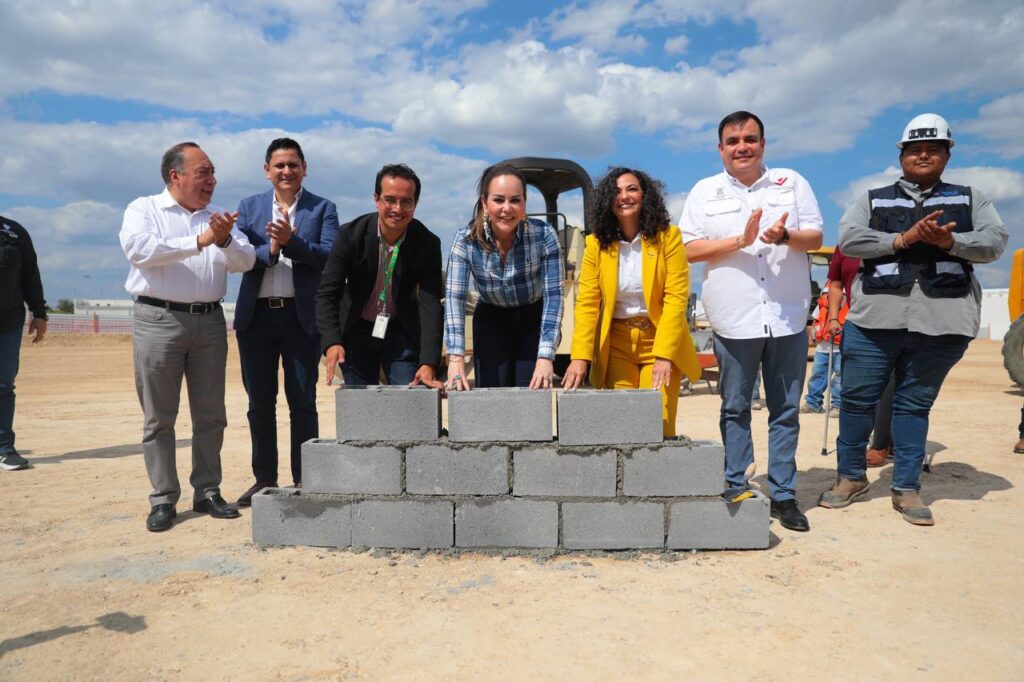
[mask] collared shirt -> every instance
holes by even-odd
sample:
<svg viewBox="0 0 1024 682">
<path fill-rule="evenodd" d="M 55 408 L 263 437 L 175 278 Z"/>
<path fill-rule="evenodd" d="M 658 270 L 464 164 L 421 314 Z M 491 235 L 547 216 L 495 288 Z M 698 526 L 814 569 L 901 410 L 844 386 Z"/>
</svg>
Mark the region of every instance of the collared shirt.
<svg viewBox="0 0 1024 682">
<path fill-rule="evenodd" d="M 257 297 L 262 298 L 276 297 L 293 298 L 295 294 L 293 276 L 293 262 L 283 252 L 279 253 L 277 262 L 272 267 L 265 269 Z M 279 203 L 275 192 L 273 196 L 271 221 L 285 220 L 286 212 L 290 218 L 289 222 L 294 236 L 296 229 L 294 222 L 295 209 L 304 191 L 300 188 L 291 205 L 287 210 Z"/>
<path fill-rule="evenodd" d="M 957 334 L 976 337 L 980 326 L 981 286 L 971 272 L 971 293 L 961 298 L 928 298 L 916 282 L 908 295 L 863 294 L 860 274 L 854 279 L 851 306 L 847 319 L 860 327 L 875 329 L 902 329 L 928 335 Z M 976 263 L 992 262 L 1001 256 L 1008 239 L 1008 233 L 992 202 L 978 188 L 971 188 L 973 232 L 953 233 L 954 243 L 949 254 Z M 869 196 L 866 192 L 859 200 L 850 205 L 840 221 L 840 247 L 846 255 L 864 259 L 893 255 L 895 235 L 870 228 L 871 209 Z M 917 202 L 929 196 L 932 188 L 924 189 L 904 179 L 900 179 L 900 186 Z"/>
<path fill-rule="evenodd" d="M 643 293 L 643 260 L 642 235 L 638 232 L 634 239 L 630 242 L 619 239 L 618 276 L 618 283 L 615 303 L 613 313 L 613 319 L 624 319 L 648 314 Z"/>
<path fill-rule="evenodd" d="M 537 357 L 553 359 L 559 342 L 563 305 L 562 295 L 564 272 L 561 252 L 556 233 L 546 222 L 530 219 L 516 230 L 512 246 L 502 261 L 489 229 L 487 235 L 492 250 L 487 251 L 470 236 L 470 226 L 461 228 L 455 235 L 447 267 L 445 318 L 445 343 L 450 354 L 465 355 L 465 308 L 471 275 L 482 302 L 504 308 L 527 305 L 543 298 L 541 326 Z"/>
<path fill-rule="evenodd" d="M 778 337 L 804 331 L 811 302 L 809 261 L 805 252 L 782 245 L 766 244 L 758 238 L 751 246 L 705 262 L 702 281 L 702 303 L 714 332 L 721 336 L 734 339 Z M 806 230 L 821 231 L 823 222 L 816 199 L 810 186 L 804 178 L 792 169 L 764 169 L 761 177 L 749 188 L 725 171 L 697 182 L 688 196 L 679 223 L 685 244 L 698 239 L 732 238 L 743 234 L 749 215 L 757 208 L 763 209 L 759 231 L 765 231 L 785 213 L 789 213 L 785 226 L 791 232 Z"/>
<path fill-rule="evenodd" d="M 393 316 L 396 308 L 394 298 L 394 272 L 392 275 L 384 304 L 381 304 L 380 295 L 384 291 L 386 268 L 396 248 L 401 252 L 399 245 L 404 239 L 404 235 L 393 245 L 389 245 L 384 238 L 380 230 L 380 225 L 378 220 L 378 239 L 379 245 L 377 274 L 373 290 L 361 312 L 361 318 L 370 321 L 374 321 L 377 315 L 384 312 L 389 316 Z M 397 271 L 397 258 L 395 267 Z"/>
<path fill-rule="evenodd" d="M 138 198 L 127 207 L 119 236 L 120 242 L 131 266 L 125 287 L 132 296 L 143 295 L 181 303 L 218 301 L 226 295 L 227 272 L 243 272 L 251 269 L 255 261 L 255 249 L 237 227 L 231 230 L 231 243 L 223 249 L 214 245 L 199 250 L 196 238 L 208 228 L 210 216 L 224 210 L 211 205 L 192 213 L 179 204 L 166 188 L 161 194 Z"/>
</svg>

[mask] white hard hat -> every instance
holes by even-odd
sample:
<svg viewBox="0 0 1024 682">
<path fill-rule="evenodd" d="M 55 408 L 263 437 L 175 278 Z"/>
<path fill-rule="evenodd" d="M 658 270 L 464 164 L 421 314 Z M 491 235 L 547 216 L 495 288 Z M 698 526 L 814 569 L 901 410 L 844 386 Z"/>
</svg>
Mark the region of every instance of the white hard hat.
<svg viewBox="0 0 1024 682">
<path fill-rule="evenodd" d="M 906 126 L 901 140 L 896 146 L 901 149 L 907 142 L 934 140 L 947 142 L 951 149 L 955 143 L 948 123 L 942 116 L 932 113 L 926 113 L 915 116 Z"/>
</svg>

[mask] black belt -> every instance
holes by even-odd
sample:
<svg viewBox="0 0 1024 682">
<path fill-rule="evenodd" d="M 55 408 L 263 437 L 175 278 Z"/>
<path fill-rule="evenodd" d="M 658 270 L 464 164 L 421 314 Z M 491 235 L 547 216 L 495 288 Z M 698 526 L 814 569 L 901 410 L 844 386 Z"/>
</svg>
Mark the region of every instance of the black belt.
<svg viewBox="0 0 1024 682">
<path fill-rule="evenodd" d="M 222 304 L 218 301 L 213 302 L 179 303 L 141 295 L 136 298 L 137 302 L 144 304 L 180 312 L 184 312 L 196 315 L 201 315 L 210 313 L 220 308 Z"/>
<path fill-rule="evenodd" d="M 273 309 L 279 309 L 284 308 L 294 303 L 294 298 L 272 297 L 268 297 L 264 298 L 257 298 L 256 300 L 257 304 Z"/>
</svg>

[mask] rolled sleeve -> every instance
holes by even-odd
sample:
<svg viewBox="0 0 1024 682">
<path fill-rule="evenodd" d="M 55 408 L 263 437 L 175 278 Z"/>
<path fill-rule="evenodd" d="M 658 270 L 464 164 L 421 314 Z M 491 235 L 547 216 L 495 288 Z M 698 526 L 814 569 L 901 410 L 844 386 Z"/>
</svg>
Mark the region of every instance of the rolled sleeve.
<svg viewBox="0 0 1024 682">
<path fill-rule="evenodd" d="M 560 247 L 554 229 L 545 224 L 544 253 L 541 267 L 543 294 L 542 316 L 537 358 L 554 359 L 560 339 L 561 323 L 563 315 L 563 291 L 564 269 Z"/>
<path fill-rule="evenodd" d="M 445 344 L 449 355 L 465 355 L 465 315 L 470 269 L 466 239 L 467 233 L 465 229 L 457 231 L 454 238 L 448 261 L 445 291 Z"/>
</svg>

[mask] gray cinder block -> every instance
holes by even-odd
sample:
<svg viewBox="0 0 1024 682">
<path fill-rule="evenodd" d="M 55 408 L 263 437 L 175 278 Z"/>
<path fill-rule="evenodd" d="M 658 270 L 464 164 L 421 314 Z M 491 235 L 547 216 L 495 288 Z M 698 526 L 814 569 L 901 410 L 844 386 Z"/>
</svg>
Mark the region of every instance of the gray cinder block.
<svg viewBox="0 0 1024 682">
<path fill-rule="evenodd" d="M 729 504 L 719 497 L 695 498 L 679 501 L 671 505 L 667 545 L 669 549 L 762 549 L 769 546 L 769 499 L 757 491 L 754 497 L 735 504 Z"/>
<path fill-rule="evenodd" d="M 655 443 L 663 441 L 661 393 L 650 389 L 632 390 L 579 390 L 559 392 L 557 399 L 558 440 L 561 445 L 597 445 L 643 443 Z"/>
<path fill-rule="evenodd" d="M 508 448 L 502 446 L 453 448 L 446 445 L 423 444 L 410 447 L 406 452 L 406 489 L 409 494 L 486 495 L 509 494 L 508 462 Z"/>
<path fill-rule="evenodd" d="M 453 546 L 453 503 L 448 501 L 386 500 L 366 500 L 354 505 L 352 511 L 352 546 L 395 548 L 444 548 Z"/>
<path fill-rule="evenodd" d="M 401 494 L 401 450 L 391 446 L 373 446 L 361 447 L 335 441 L 315 439 L 302 444 L 302 467 L 304 491 L 312 493 L 364 494 Z"/>
<path fill-rule="evenodd" d="M 627 496 L 697 496 L 720 495 L 724 489 L 724 448 L 720 445 L 671 445 L 667 443 L 662 446 L 638 448 L 623 457 L 623 494 Z"/>
<path fill-rule="evenodd" d="M 484 388 L 470 391 L 454 391 L 448 394 L 448 425 L 449 440 L 457 442 L 553 441 L 551 391 L 522 388 Z"/>
<path fill-rule="evenodd" d="M 254 543 L 269 545 L 292 545 L 334 547 L 347 547 L 351 545 L 352 534 L 351 515 L 351 505 L 349 501 L 327 496 L 313 496 L 298 490 L 267 488 L 252 497 L 252 530 Z"/>
<path fill-rule="evenodd" d="M 562 547 L 569 549 L 601 549 L 662 548 L 665 543 L 664 505 L 659 503 L 610 501 L 606 502 L 567 502 L 562 504 Z"/>
<path fill-rule="evenodd" d="M 338 441 L 364 440 L 385 441 L 431 441 L 440 437 L 441 419 L 441 399 L 439 390 L 420 386 L 374 386 L 358 387 L 345 385 L 336 390 L 336 428 Z"/>
<path fill-rule="evenodd" d="M 591 454 L 563 452 L 558 447 L 543 446 L 513 450 L 513 495 L 521 496 L 614 497 L 616 492 L 616 453 L 612 451 Z"/>
<path fill-rule="evenodd" d="M 456 547 L 494 547 L 553 548 L 558 546 L 558 510 L 556 502 L 513 499 L 496 500 L 475 500 L 458 504 L 455 513 Z"/>
</svg>

